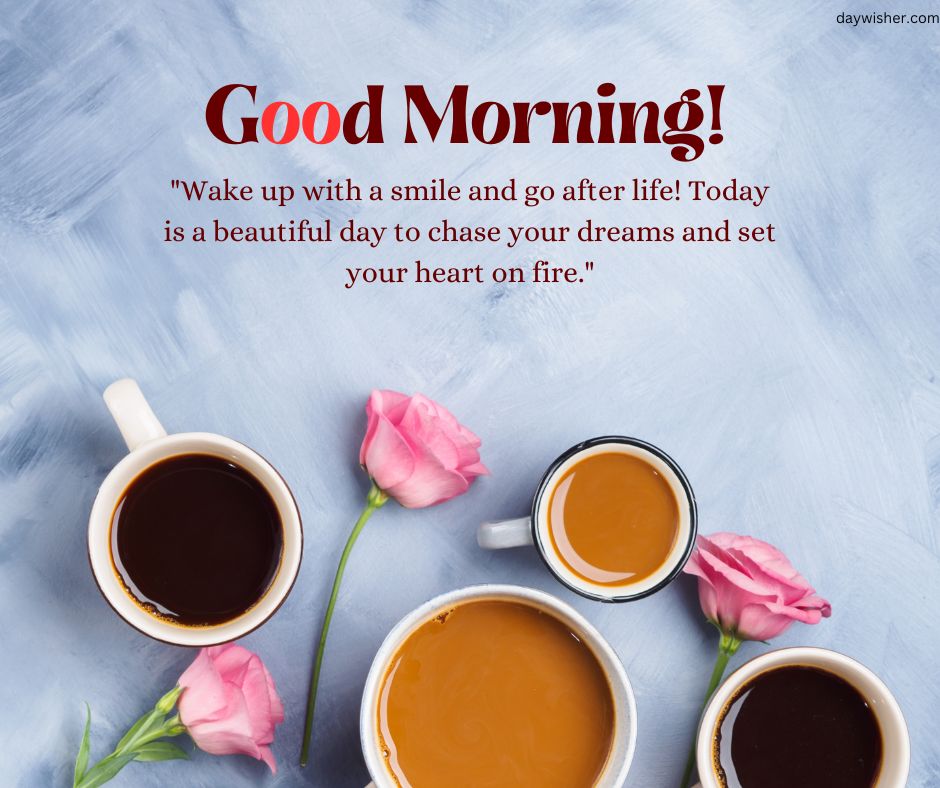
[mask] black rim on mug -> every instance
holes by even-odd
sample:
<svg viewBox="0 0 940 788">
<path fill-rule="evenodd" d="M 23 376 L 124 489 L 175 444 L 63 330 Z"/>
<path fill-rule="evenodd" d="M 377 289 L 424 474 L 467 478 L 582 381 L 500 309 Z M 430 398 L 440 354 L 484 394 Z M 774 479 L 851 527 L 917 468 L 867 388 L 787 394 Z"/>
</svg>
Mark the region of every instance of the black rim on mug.
<svg viewBox="0 0 940 788">
<path fill-rule="evenodd" d="M 637 600 L 650 596 L 668 585 L 683 569 L 693 550 L 697 533 L 697 505 L 693 490 L 683 471 L 671 457 L 659 448 L 645 441 L 627 436 L 607 435 L 589 439 L 573 446 L 557 457 L 546 470 L 536 490 L 533 500 L 530 517 L 533 540 L 542 561 L 556 579 L 568 588 L 582 596 L 597 601 L 617 603 Z M 624 444 L 644 450 L 661 460 L 676 476 L 688 501 L 689 509 L 689 531 L 686 545 L 681 555 L 669 573 L 653 586 L 640 592 L 609 596 L 594 593 L 571 583 L 557 572 L 546 554 L 549 548 L 544 545 L 537 524 L 537 519 L 540 505 L 556 472 L 560 466 L 573 456 L 595 446 L 604 444 Z"/>
</svg>

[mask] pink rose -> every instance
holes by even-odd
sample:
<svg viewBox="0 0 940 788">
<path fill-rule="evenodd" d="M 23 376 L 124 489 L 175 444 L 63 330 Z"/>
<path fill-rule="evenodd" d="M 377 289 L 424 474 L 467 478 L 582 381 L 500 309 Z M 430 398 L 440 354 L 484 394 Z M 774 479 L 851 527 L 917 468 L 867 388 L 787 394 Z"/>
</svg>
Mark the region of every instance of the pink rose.
<svg viewBox="0 0 940 788">
<path fill-rule="evenodd" d="M 768 640 L 781 634 L 795 621 L 814 624 L 831 615 L 831 607 L 795 569 L 781 552 L 771 545 L 751 537 L 718 532 L 708 537 L 698 536 L 696 548 L 683 571 L 698 577 L 698 587 L 701 606 L 706 616 L 724 632 L 742 640 Z"/>
<path fill-rule="evenodd" d="M 273 742 L 275 726 L 284 721 L 284 711 L 271 676 L 259 657 L 241 646 L 227 644 L 203 649 L 177 682 L 184 689 L 177 704 L 181 721 L 198 747 L 212 755 L 245 754 L 264 761 L 272 772 L 276 772 L 275 760 L 268 745 Z"/>
<path fill-rule="evenodd" d="M 318 685 L 330 625 L 348 558 L 367 521 L 392 497 L 405 507 L 422 508 L 446 501 L 467 491 L 476 477 L 488 473 L 479 456 L 480 439 L 460 423 L 446 408 L 422 395 L 407 396 L 390 390 L 373 390 L 366 407 L 368 419 L 367 430 L 360 449 L 360 462 L 372 481 L 365 505 L 348 538 L 337 568 L 314 660 L 307 705 L 300 761 L 301 766 L 306 766 L 310 753 Z"/>
<path fill-rule="evenodd" d="M 488 473 L 479 456 L 480 439 L 463 425 L 444 407 L 420 394 L 409 397 L 395 391 L 373 390 L 367 405 L 368 427 L 360 452 L 360 462 L 380 489 L 405 507 L 420 508 L 443 502 L 465 492 L 477 476 Z"/>
<path fill-rule="evenodd" d="M 772 545 L 754 538 L 730 533 L 718 533 L 707 537 L 698 535 L 695 549 L 683 571 L 697 577 L 700 602 L 703 612 L 721 631 L 717 660 L 705 697 L 707 702 L 719 684 L 729 661 L 745 640 L 765 641 L 780 635 L 795 621 L 813 625 L 831 614 L 831 607 L 793 567 L 785 556 Z M 680 784 L 683 788 L 688 785 L 695 765 L 695 747 L 693 743 Z"/>
</svg>

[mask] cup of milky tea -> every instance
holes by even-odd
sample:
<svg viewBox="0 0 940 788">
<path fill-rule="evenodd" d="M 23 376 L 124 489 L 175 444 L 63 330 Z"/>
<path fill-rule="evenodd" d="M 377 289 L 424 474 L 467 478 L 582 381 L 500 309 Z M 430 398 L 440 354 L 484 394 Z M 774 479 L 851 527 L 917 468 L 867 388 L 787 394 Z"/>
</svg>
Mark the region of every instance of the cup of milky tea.
<svg viewBox="0 0 940 788">
<path fill-rule="evenodd" d="M 534 545 L 548 568 L 560 582 L 583 596 L 600 601 L 621 602 L 643 598 L 664 587 L 678 575 L 692 552 L 697 531 L 696 499 L 685 475 L 675 461 L 662 450 L 642 440 L 620 436 L 602 436 L 579 443 L 562 454 L 547 469 L 535 493 L 530 515 L 518 519 L 484 522 L 478 529 L 478 544 L 486 550 Z"/>
<path fill-rule="evenodd" d="M 440 595 L 405 616 L 391 631 L 376 654 L 366 682 L 361 705 L 360 730 L 364 758 L 375 788 L 427 785 L 560 788 L 621 788 L 633 758 L 637 734 L 636 707 L 633 691 L 619 658 L 601 634 L 574 609 L 545 592 L 512 585 L 479 585 Z"/>
</svg>

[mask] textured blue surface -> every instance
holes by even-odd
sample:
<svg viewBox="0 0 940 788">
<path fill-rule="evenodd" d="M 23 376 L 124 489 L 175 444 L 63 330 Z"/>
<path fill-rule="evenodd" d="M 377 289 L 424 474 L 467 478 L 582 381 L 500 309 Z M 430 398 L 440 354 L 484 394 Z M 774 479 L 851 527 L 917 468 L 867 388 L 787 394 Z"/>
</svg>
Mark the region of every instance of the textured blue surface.
<svg viewBox="0 0 940 788">
<path fill-rule="evenodd" d="M 264 656 L 286 701 L 287 719 L 273 748 L 282 768 L 272 779 L 259 762 L 195 754 L 192 763 L 128 767 L 116 786 L 308 785 L 358 788 L 368 780 L 358 750 L 358 700 L 371 657 L 387 629 L 405 612 L 437 592 L 480 581 L 511 581 L 553 591 L 587 615 L 617 648 L 637 689 L 641 728 L 630 786 L 664 788 L 677 784 L 716 644 L 687 577 L 647 601 L 612 608 L 576 598 L 550 579 L 531 550 L 483 554 L 473 540 L 478 520 L 522 513 L 544 465 L 577 439 L 614 431 L 659 443 L 683 465 L 698 495 L 702 529 L 750 532 L 778 544 L 833 605 L 833 617 L 816 627 L 794 626 L 777 644 L 816 644 L 848 652 L 880 673 L 902 702 L 913 737 L 912 787 L 940 784 L 940 740 L 936 737 L 940 502 L 940 331 L 937 200 L 940 39 L 937 26 L 840 27 L 826 4 L 720 4 L 343 3 L 328 14 L 301 2 L 192 4 L 6 0 L 0 16 L 0 644 L 0 783 L 6 786 L 65 786 L 80 735 L 84 699 L 93 705 L 93 755 L 109 750 L 121 731 L 174 681 L 193 655 L 141 637 L 113 615 L 95 588 L 85 558 L 85 523 L 97 485 L 124 451 L 99 394 L 117 376 L 136 376 L 168 429 L 221 431 L 256 448 L 280 467 L 299 500 L 306 526 L 306 553 L 298 585 L 280 614 L 244 642 Z M 598 264 L 587 283 L 570 287 L 418 286 L 342 290 L 344 264 L 412 259 L 506 261 L 507 251 L 460 249 L 371 250 L 171 246 L 160 242 L 163 222 L 221 215 L 234 222 L 312 215 L 419 224 L 442 218 L 439 205 L 186 208 L 168 185 L 172 177 L 228 177 L 251 182 L 319 182 L 328 177 L 395 183 L 443 176 L 463 184 L 502 180 L 510 174 L 552 184 L 584 176 L 609 181 L 658 176 L 768 183 L 772 188 L 763 207 L 600 205 L 589 213 L 605 223 L 740 221 L 778 225 L 776 245 L 528 248 L 521 259 L 548 255 Z M 674 164 L 660 146 L 403 146 L 396 130 L 386 146 L 224 146 L 207 135 L 201 111 L 211 90 L 231 80 L 256 81 L 271 98 L 358 100 L 369 81 L 388 85 L 388 128 L 397 130 L 400 84 L 423 81 L 432 91 L 468 81 L 477 97 L 578 99 L 612 79 L 620 96 L 671 100 L 683 87 L 723 81 L 725 142 L 691 165 Z M 337 612 L 322 682 L 314 764 L 296 769 L 308 667 L 335 562 L 367 487 L 355 461 L 367 392 L 374 386 L 421 391 L 444 402 L 483 438 L 483 457 L 494 473 L 459 501 L 417 513 L 388 506 L 370 523 L 355 551 Z M 582 209 L 463 206 L 447 211 L 466 223 L 577 221 Z M 735 664 L 767 647 L 749 643 Z"/>
</svg>

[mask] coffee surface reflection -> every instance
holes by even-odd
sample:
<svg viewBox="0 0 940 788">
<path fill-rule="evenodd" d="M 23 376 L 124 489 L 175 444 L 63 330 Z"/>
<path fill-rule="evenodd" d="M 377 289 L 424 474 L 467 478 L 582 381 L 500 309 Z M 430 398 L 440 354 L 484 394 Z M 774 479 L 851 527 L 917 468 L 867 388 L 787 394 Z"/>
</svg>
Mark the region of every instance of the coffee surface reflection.
<svg viewBox="0 0 940 788">
<path fill-rule="evenodd" d="M 641 581 L 661 568 L 677 543 L 679 525 L 679 507 L 671 486 L 656 469 L 644 459 L 619 452 L 606 452 L 582 458 L 559 478 L 552 492 L 549 507 L 549 529 L 553 547 L 566 566 L 581 578 L 604 586 L 619 586 Z"/>
<path fill-rule="evenodd" d="M 111 551 L 114 567 L 126 589 L 138 604 L 154 616 L 184 626 L 209 626 L 227 622 L 246 612 L 260 600 L 277 572 L 283 546 L 283 531 L 276 504 L 264 486 L 245 469 L 224 458 L 206 454 L 187 454 L 169 457 L 147 468 L 128 485 L 114 511 L 111 527 Z"/>
<path fill-rule="evenodd" d="M 377 725 L 387 767 L 399 785 L 415 788 L 517 788 L 522 785 L 543 788 L 590 788 L 602 773 L 611 750 L 615 724 L 613 699 L 608 680 L 597 658 L 570 628 L 552 615 L 526 604 L 496 600 L 482 600 L 462 603 L 421 625 L 407 638 L 392 660 L 381 687 Z"/>
<path fill-rule="evenodd" d="M 882 738 L 877 719 L 865 698 L 851 684 L 831 672 L 813 667 L 789 666 L 772 669 L 754 677 L 737 692 L 720 717 L 713 755 L 718 779 L 725 788 L 871 788 L 876 783 L 882 760 Z"/>
</svg>

